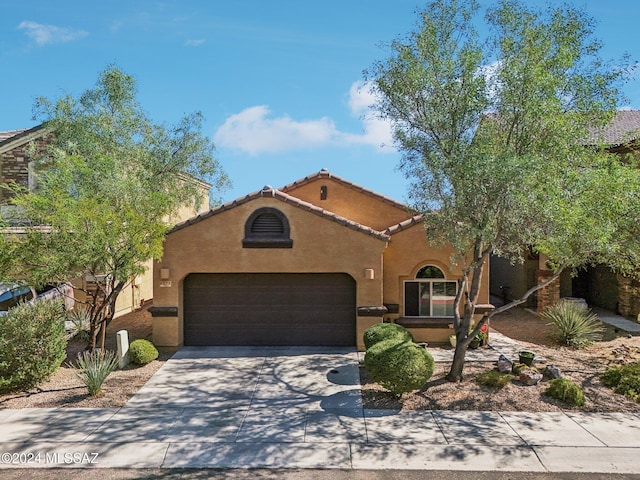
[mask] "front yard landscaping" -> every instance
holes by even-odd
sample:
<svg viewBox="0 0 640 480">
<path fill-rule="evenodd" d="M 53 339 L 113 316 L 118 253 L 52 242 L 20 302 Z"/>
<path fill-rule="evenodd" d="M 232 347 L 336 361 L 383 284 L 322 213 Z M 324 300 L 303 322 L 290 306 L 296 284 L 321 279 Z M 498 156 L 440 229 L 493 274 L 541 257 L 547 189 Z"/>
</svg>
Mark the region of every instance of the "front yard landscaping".
<svg viewBox="0 0 640 480">
<path fill-rule="evenodd" d="M 570 409 L 600 412 L 638 412 L 638 404 L 606 387 L 601 378 L 607 366 L 629 364 L 640 361 L 640 337 L 627 338 L 623 333 L 607 327 L 603 340 L 581 350 L 557 346 L 547 322 L 525 310 L 517 309 L 501 315 L 492 320 L 491 328 L 523 343 L 523 347 L 546 359 L 545 363 L 558 366 L 564 377 L 581 386 L 585 396 L 585 404 L 581 407 L 573 407 L 543 394 L 551 382 L 546 379 L 534 386 L 523 386 L 515 375 L 501 388 L 493 388 L 479 383 L 475 377 L 496 367 L 494 362 L 467 362 L 464 370 L 465 380 L 461 383 L 451 383 L 444 380 L 450 364 L 436 362 L 434 373 L 425 388 L 396 397 L 368 379 L 365 370 L 360 368 L 364 408 L 383 408 L 413 410 L 427 409 L 442 410 L 521 411 L 558 411 Z M 160 349 L 159 358 L 141 367 L 131 366 L 124 370 L 116 370 L 104 382 L 101 395 L 94 397 L 89 396 L 86 388 L 67 364 L 85 347 L 82 343 L 71 341 L 67 349 L 67 361 L 49 380 L 26 392 L 8 394 L 0 396 L 0 408 L 58 407 L 71 408 L 104 407 L 121 407 L 154 374 L 175 350 Z M 130 341 L 141 338 L 151 338 L 151 316 L 145 309 L 121 317 L 111 322 L 106 348 L 115 349 L 115 335 L 118 330 L 128 329 Z"/>
</svg>

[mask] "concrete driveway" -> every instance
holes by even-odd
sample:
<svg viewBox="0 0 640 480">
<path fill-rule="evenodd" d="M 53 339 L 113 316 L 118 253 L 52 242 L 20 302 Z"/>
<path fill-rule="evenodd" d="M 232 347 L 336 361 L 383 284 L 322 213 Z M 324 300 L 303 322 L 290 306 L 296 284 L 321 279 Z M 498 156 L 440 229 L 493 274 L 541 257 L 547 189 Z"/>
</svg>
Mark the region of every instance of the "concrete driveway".
<svg viewBox="0 0 640 480">
<path fill-rule="evenodd" d="M 640 473 L 640 414 L 594 414 L 579 412 L 546 412 L 400 411 L 363 409 L 359 385 L 358 352 L 349 348 L 209 348 L 184 348 L 175 354 L 124 407 L 111 409 L 42 409 L 0 410 L 0 468 L 29 467 L 242 468 L 288 468 L 379 469 L 562 472 L 566 471 Z"/>
</svg>

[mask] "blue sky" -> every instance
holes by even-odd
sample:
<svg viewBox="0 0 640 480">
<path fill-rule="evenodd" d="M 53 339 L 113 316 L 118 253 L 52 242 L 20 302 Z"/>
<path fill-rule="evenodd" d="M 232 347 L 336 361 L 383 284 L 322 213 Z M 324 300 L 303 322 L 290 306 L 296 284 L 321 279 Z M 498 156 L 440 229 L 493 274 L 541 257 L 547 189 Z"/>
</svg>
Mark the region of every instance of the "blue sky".
<svg viewBox="0 0 640 480">
<path fill-rule="evenodd" d="M 415 0 L 327 0 L 312 2 L 297 0 L 176 0 L 170 1 L 0 0 L 0 29 L 1 87 L 0 131 L 33 127 L 32 108 L 35 97 L 57 98 L 64 93 L 76 95 L 93 86 L 99 73 L 112 63 L 137 78 L 140 102 L 154 122 L 176 123 L 184 114 L 202 110 L 206 120 L 203 132 L 215 140 L 217 156 L 234 185 L 221 196 L 227 201 L 268 185 L 279 187 L 323 168 L 352 181 L 404 202 L 408 183 L 396 169 L 400 157 L 391 144 L 388 126 L 372 117 L 367 108 L 372 99 L 361 85 L 364 70 L 389 54 L 384 45 L 415 26 L 415 9 L 424 4 Z M 608 59 L 620 58 L 626 52 L 640 61 L 640 44 L 637 40 L 638 0 L 593 0 L 576 3 L 598 20 L 597 35 L 605 44 L 601 54 Z M 628 107 L 640 109 L 640 78 L 627 84 Z"/>
</svg>

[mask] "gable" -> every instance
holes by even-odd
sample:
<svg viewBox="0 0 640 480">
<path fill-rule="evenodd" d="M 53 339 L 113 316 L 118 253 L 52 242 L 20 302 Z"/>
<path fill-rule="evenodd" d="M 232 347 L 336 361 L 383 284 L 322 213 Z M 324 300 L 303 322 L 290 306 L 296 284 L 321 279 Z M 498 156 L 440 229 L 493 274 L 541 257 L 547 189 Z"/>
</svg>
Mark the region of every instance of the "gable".
<svg viewBox="0 0 640 480">
<path fill-rule="evenodd" d="M 381 231 L 392 225 L 397 224 L 409 218 L 413 215 L 408 206 L 336 176 L 325 170 L 321 171 L 285 186 L 280 190 L 289 195 L 362 225 L 368 226 L 375 230 Z"/>
</svg>

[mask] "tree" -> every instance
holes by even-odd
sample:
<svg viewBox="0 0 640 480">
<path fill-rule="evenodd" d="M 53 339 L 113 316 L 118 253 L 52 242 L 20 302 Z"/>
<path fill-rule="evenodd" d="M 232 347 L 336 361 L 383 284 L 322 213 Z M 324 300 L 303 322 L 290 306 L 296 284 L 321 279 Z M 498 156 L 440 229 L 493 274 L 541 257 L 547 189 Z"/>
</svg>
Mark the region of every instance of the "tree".
<svg viewBox="0 0 640 480">
<path fill-rule="evenodd" d="M 202 195 L 197 178 L 208 180 L 218 188 L 224 187 L 228 180 L 214 157 L 212 143 L 200 133 L 202 116 L 198 113 L 183 118 L 175 127 L 153 124 L 136 101 L 136 84 L 134 79 L 113 65 L 101 73 L 95 87 L 76 98 L 65 96 L 53 102 L 41 98 L 36 101 L 36 111 L 49 135 L 44 145 L 33 145 L 30 152 L 35 165 L 37 187 L 34 192 L 15 184 L 10 187 L 14 192 L 13 202 L 32 226 L 24 236 L 4 238 L 0 245 L 0 264 L 3 278 L 19 278 L 34 285 L 80 278 L 94 279 L 96 288 L 85 289 L 86 304 L 90 317 L 91 348 L 96 347 L 100 332 L 104 343 L 104 332 L 113 317 L 116 298 L 131 279 L 145 270 L 145 262 L 161 256 L 164 236 L 177 209 L 186 205 L 194 205 Z"/>
<path fill-rule="evenodd" d="M 487 10 L 485 18 L 491 34 L 482 43 L 472 21 L 480 10 L 476 1 L 434 0 L 419 15 L 419 29 L 391 43 L 391 57 L 375 64 L 365 75 L 381 99 L 376 106 L 382 117 L 392 120 L 394 137 L 403 155 L 400 168 L 411 182 L 410 197 L 413 206 L 423 214 L 428 235 L 454 247 L 455 261 L 462 271 L 454 304 L 457 344 L 448 380 L 461 381 L 467 346 L 490 317 L 525 301 L 530 294 L 558 278 L 562 271 L 593 262 L 604 263 L 621 271 L 632 272 L 637 268 L 639 245 L 632 237 L 638 233 L 638 175 L 631 163 L 621 163 L 600 146 L 586 147 L 585 142 L 612 118 L 621 96 L 619 88 L 628 72 L 628 58 L 616 67 L 602 62 L 598 55 L 600 43 L 592 39 L 594 23 L 583 11 L 567 6 L 536 11 L 515 0 L 505 0 Z M 493 311 L 471 329 L 483 274 L 492 253 L 521 263 L 529 248 L 548 256 L 553 276 L 518 299 Z"/>
</svg>

